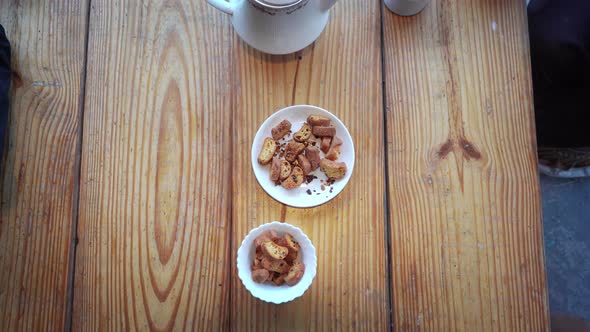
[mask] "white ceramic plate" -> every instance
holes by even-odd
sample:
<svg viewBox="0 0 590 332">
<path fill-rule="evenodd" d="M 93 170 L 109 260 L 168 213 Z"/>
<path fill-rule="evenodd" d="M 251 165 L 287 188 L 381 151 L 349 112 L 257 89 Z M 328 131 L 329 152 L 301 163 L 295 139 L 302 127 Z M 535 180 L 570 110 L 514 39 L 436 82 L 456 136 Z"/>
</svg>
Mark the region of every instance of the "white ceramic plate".
<svg viewBox="0 0 590 332">
<path fill-rule="evenodd" d="M 242 242 L 237 254 L 237 262 L 238 276 L 247 290 L 255 297 L 266 302 L 278 304 L 288 302 L 303 295 L 310 286 L 316 274 L 317 266 L 317 260 L 315 248 L 309 238 L 303 232 L 300 228 L 289 224 L 273 221 L 273 222 L 261 225 L 259 227 L 252 229 Z M 273 229 L 281 236 L 287 233 L 291 234 L 301 247 L 301 260 L 305 266 L 305 272 L 300 282 L 293 286 L 284 285 L 278 286 L 268 283 L 261 284 L 253 281 L 251 275 L 251 265 L 254 260 L 255 254 L 254 240 L 265 232 Z"/>
<path fill-rule="evenodd" d="M 344 189 L 350 178 L 354 168 L 355 154 L 353 141 L 346 127 L 335 115 L 319 107 L 307 105 L 296 105 L 279 110 L 268 118 L 261 126 L 256 134 L 252 147 L 251 158 L 252 167 L 258 182 L 267 193 L 276 200 L 284 204 L 294 207 L 304 208 L 322 205 L 335 197 Z M 326 181 L 327 177 L 319 168 L 310 174 L 318 177 L 308 185 L 306 181 L 300 188 L 288 190 L 270 180 L 270 165 L 260 165 L 257 161 L 258 155 L 266 137 L 271 137 L 271 129 L 283 120 L 289 120 L 292 125 L 292 133 L 298 131 L 306 120 L 308 116 L 313 114 L 323 116 L 331 119 L 331 123 L 336 129 L 336 136 L 342 139 L 343 143 L 340 156 L 337 161 L 347 163 L 347 172 L 344 178 L 336 181 L 331 185 L 324 185 L 324 191 L 320 180 Z M 292 134 L 282 140 L 284 142 L 292 139 Z M 322 160 L 325 153 L 320 152 Z"/>
</svg>

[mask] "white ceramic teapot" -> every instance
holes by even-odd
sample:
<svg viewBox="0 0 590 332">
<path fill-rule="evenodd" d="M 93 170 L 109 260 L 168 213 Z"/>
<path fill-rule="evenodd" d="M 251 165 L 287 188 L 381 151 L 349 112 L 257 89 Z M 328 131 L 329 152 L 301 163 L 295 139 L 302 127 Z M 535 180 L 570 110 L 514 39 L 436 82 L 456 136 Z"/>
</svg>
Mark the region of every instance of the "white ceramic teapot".
<svg viewBox="0 0 590 332">
<path fill-rule="evenodd" d="M 232 23 L 239 36 L 247 43 L 262 52 L 273 54 L 286 54 L 298 51 L 306 47 L 316 40 L 326 26 L 329 16 L 329 10 L 337 0 L 207 0 L 211 5 L 232 16 Z"/>
</svg>

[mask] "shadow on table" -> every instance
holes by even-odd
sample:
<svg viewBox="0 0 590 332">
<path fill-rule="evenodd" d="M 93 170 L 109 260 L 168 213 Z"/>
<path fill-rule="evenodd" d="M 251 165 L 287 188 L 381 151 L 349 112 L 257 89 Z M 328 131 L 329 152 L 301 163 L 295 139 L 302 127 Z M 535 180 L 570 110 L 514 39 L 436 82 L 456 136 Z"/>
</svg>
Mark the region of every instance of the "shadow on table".
<svg viewBox="0 0 590 332">
<path fill-rule="evenodd" d="M 248 58 L 276 64 L 288 63 L 300 60 L 305 57 L 311 54 L 315 48 L 315 42 L 309 46 L 302 50 L 294 53 L 283 55 L 273 55 L 261 52 L 248 45 L 244 41 L 240 39 L 239 43 L 239 47 L 246 52 Z"/>
</svg>

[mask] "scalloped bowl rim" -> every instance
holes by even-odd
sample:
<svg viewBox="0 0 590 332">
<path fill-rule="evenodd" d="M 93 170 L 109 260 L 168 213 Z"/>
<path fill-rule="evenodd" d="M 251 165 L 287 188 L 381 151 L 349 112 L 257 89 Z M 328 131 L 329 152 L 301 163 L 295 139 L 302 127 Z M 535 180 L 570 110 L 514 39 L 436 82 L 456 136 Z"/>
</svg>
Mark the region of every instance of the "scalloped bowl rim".
<svg viewBox="0 0 590 332">
<path fill-rule="evenodd" d="M 238 250 L 237 257 L 237 265 L 238 275 L 242 283 L 245 287 L 254 297 L 266 302 L 277 304 L 289 302 L 303 295 L 311 285 L 317 272 L 317 260 L 315 248 L 309 238 L 299 227 L 286 223 L 276 221 L 272 221 L 261 225 L 251 230 L 243 240 Z M 254 241 L 260 234 L 272 229 L 280 233 L 288 232 L 301 244 L 302 260 L 305 265 L 305 272 L 301 281 L 294 286 L 283 285 L 279 286 L 268 284 L 263 284 L 255 283 L 251 277 L 251 264 L 255 250 L 254 249 Z"/>
</svg>

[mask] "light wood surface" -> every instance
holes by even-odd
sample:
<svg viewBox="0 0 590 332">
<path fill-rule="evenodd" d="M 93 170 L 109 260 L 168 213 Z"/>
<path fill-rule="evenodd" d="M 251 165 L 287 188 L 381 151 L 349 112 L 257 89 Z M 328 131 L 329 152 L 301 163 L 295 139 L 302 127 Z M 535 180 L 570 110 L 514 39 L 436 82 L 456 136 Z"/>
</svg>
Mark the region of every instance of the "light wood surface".
<svg viewBox="0 0 590 332">
<path fill-rule="evenodd" d="M 81 80 L 83 68 L 87 1 L 21 1 L 1 0 L 0 5 L 0 22 L 5 28 L 12 47 L 12 62 L 13 76 L 10 100 L 11 106 L 9 132 L 5 147 L 6 153 L 2 176 L 2 210 L 0 220 L 0 331 L 22 331 L 63 330 L 67 315 L 70 263 L 73 254 L 72 235 L 77 191 L 76 170 L 76 153 L 79 141 L 78 133 L 80 112 Z"/>
<path fill-rule="evenodd" d="M 433 0 L 421 15 L 402 19 L 381 8 L 381 1 L 342 0 L 333 8 L 327 28 L 314 45 L 294 55 L 266 56 L 245 45 L 231 28 L 230 18 L 207 5 L 205 0 L 147 1 L 0 1 L 0 23 L 6 27 L 14 47 L 15 71 L 8 152 L 3 177 L 0 235 L 0 330 L 112 330 L 425 330 L 436 331 L 547 330 L 548 320 L 539 188 L 537 175 L 526 16 L 524 6 L 518 1 Z M 293 104 L 313 104 L 331 111 L 345 123 L 354 139 L 357 157 L 353 176 L 344 191 L 328 204 L 312 209 L 289 208 L 271 199 L 256 182 L 250 163 L 251 145 L 258 126 L 275 111 Z M 310 289 L 299 300 L 276 307 L 253 298 L 238 279 L 235 263 L 237 249 L 250 229 L 277 219 L 301 227 L 317 248 L 319 271 Z"/>
<path fill-rule="evenodd" d="M 75 279 L 73 330 L 179 330 L 214 331 L 224 329 L 228 324 L 229 269 L 230 167 L 232 136 L 227 125 L 231 120 L 229 73 L 231 68 L 228 58 L 232 41 L 228 19 L 202 1 L 187 0 L 174 2 L 138 1 L 121 2 L 97 1 L 92 2 L 88 53 L 88 67 L 83 140 L 80 203 L 79 238 Z"/>
<path fill-rule="evenodd" d="M 296 55 L 282 56 L 263 55 L 249 48 L 236 37 L 234 45 L 234 123 L 236 135 L 233 152 L 236 175 L 233 179 L 233 257 L 246 234 L 254 227 L 273 220 L 285 221 L 301 228 L 310 238 L 317 250 L 318 272 L 313 284 L 300 300 L 278 306 L 264 303 L 252 297 L 243 286 L 232 263 L 232 330 L 247 327 L 258 330 L 387 330 L 388 290 L 386 280 L 386 250 L 384 231 L 384 165 L 380 35 L 380 9 L 377 1 L 349 0 L 338 3 L 334 8 L 327 29 L 313 46 Z M 357 159 L 351 180 L 343 192 L 328 204 L 313 209 L 299 209 L 286 207 L 270 198 L 257 183 L 251 168 L 251 144 L 258 128 L 266 118 L 279 109 L 295 104 L 313 104 L 329 110 L 341 119 L 348 128 L 354 140 Z"/>
<path fill-rule="evenodd" d="M 384 36 L 389 174 L 393 305 L 395 330 L 470 331 L 514 330 L 539 331 L 548 329 L 547 301 L 539 188 L 536 167 L 535 137 L 525 8 L 520 1 L 482 1 L 478 2 L 433 0 L 424 12 L 415 17 L 403 18 L 384 12 Z"/>
</svg>

